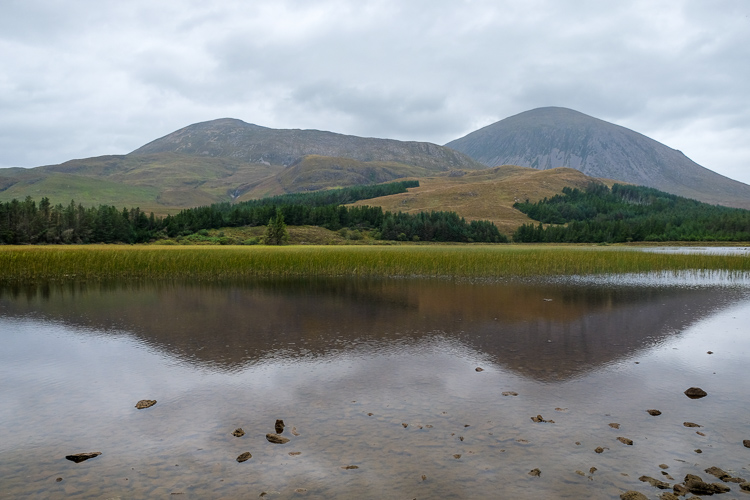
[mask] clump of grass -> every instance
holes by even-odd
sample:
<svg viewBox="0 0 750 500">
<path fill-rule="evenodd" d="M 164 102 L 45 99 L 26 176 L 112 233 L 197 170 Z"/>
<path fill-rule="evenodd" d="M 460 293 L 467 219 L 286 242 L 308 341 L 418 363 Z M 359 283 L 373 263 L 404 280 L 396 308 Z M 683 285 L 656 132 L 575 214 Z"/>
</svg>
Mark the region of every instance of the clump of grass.
<svg viewBox="0 0 750 500">
<path fill-rule="evenodd" d="M 206 280 L 249 277 L 314 276 L 362 276 L 375 277 L 408 276 L 466 278 L 490 278 L 693 271 L 725 271 L 742 273 L 750 271 L 750 259 L 740 256 L 650 253 L 610 247 L 484 246 L 413 245 L 405 246 L 298 246 L 276 247 L 254 246 L 154 246 L 92 245 L 88 246 L 0 247 L 0 282 L 33 282 L 45 280 L 92 279 L 195 279 Z"/>
</svg>

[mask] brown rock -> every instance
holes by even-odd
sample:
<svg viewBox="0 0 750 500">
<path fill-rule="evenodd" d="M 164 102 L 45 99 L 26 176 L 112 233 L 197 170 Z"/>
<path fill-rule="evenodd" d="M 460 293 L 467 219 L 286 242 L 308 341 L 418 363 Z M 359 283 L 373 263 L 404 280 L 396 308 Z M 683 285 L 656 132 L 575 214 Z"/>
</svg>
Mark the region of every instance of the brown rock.
<svg viewBox="0 0 750 500">
<path fill-rule="evenodd" d="M 528 475 L 535 477 L 539 477 L 541 474 L 541 473 L 540 469 L 536 468 L 528 472 Z"/>
<path fill-rule="evenodd" d="M 690 474 L 686 475 L 684 483 L 689 492 L 698 495 L 710 495 L 724 493 L 731 491 L 729 487 L 723 484 L 717 483 L 705 483 L 700 477 Z"/>
<path fill-rule="evenodd" d="M 660 495 L 659 499 L 662 500 L 679 500 L 679 496 L 675 494 L 670 492 L 665 492 Z"/>
<path fill-rule="evenodd" d="M 636 491 L 631 490 L 621 494 L 620 497 L 621 500 L 648 500 L 648 497 L 641 493 Z"/>
<path fill-rule="evenodd" d="M 707 396 L 706 392 L 700 388 L 696 387 L 692 387 L 687 389 L 684 393 L 686 396 L 692 399 L 698 399 Z"/>
<path fill-rule="evenodd" d="M 483 368 L 479 367 L 476 367 L 475 370 L 476 372 L 480 372 L 484 371 Z"/>
<path fill-rule="evenodd" d="M 594 451 L 598 454 L 599 454 L 603 453 L 604 449 L 603 447 L 597 447 Z"/>
<path fill-rule="evenodd" d="M 76 463 L 79 463 L 98 456 L 102 454 L 101 452 L 91 452 L 87 453 L 81 453 L 69 455 L 68 454 L 65 458 Z"/>
<path fill-rule="evenodd" d="M 345 470 L 350 470 L 359 469 L 359 467 L 355 465 L 350 465 L 346 466 L 342 466 L 341 468 Z"/>
<path fill-rule="evenodd" d="M 301 452 L 289 452 L 289 455 L 292 456 L 297 456 L 301 455 Z"/>
<path fill-rule="evenodd" d="M 743 443 L 744 447 L 749 448 L 750 448 L 750 440 L 743 440 Z"/>
<path fill-rule="evenodd" d="M 596 467 L 591 467 L 589 470 L 590 473 L 592 474 L 598 470 Z"/>
<path fill-rule="evenodd" d="M 713 466 L 706 469 L 705 468 L 705 472 L 710 474 L 716 477 L 721 480 L 724 480 L 725 478 L 729 478 L 732 476 L 726 472 L 718 467 Z"/>
<path fill-rule="evenodd" d="M 236 460 L 239 464 L 240 463 L 244 462 L 252 458 L 252 456 L 249 452 L 245 452 L 241 454 L 236 458 Z"/>
<path fill-rule="evenodd" d="M 426 475 L 422 475 L 421 477 L 422 481 L 424 481 L 428 478 L 427 477 Z"/>
<path fill-rule="evenodd" d="M 691 422 L 684 422 L 683 425 L 690 428 L 702 427 L 701 425 Z"/>
<path fill-rule="evenodd" d="M 58 482 L 62 482 L 63 480 L 63 478 L 61 477 L 57 477 L 55 481 Z"/>
<path fill-rule="evenodd" d="M 284 421 L 280 419 L 277 419 L 275 423 L 275 428 L 276 434 L 282 434 L 284 430 L 285 426 Z"/>
<path fill-rule="evenodd" d="M 654 409 L 650 409 L 646 411 L 652 416 L 657 416 L 661 415 L 661 411 Z"/>
<path fill-rule="evenodd" d="M 618 429 L 620 428 L 620 424 L 618 423 L 611 423 L 609 424 L 608 424 L 611 428 Z"/>
<path fill-rule="evenodd" d="M 245 435 L 245 433 L 243 429 L 242 428 L 238 428 L 231 434 L 236 437 L 241 437 Z"/>
<path fill-rule="evenodd" d="M 667 483 L 651 477 L 649 476 L 642 476 L 638 479 L 643 482 L 646 482 L 655 487 L 661 489 L 669 489 L 671 486 Z"/>
<path fill-rule="evenodd" d="M 702 454 L 703 453 L 701 449 L 695 449 L 694 452 L 700 454 Z"/>
<path fill-rule="evenodd" d="M 634 444 L 632 440 L 624 437 L 618 437 L 617 440 L 624 444 L 631 446 Z"/>
<path fill-rule="evenodd" d="M 461 458 L 461 454 L 454 454 L 453 457 L 455 459 L 459 459 Z"/>
<path fill-rule="evenodd" d="M 689 493 L 689 489 L 685 486 L 681 484 L 676 484 L 673 486 L 673 490 L 677 496 L 684 496 L 688 494 Z"/>
<path fill-rule="evenodd" d="M 547 420 L 543 419 L 541 415 L 538 415 L 534 417 L 530 417 L 532 421 L 539 423 L 554 423 L 554 420 Z"/>
<path fill-rule="evenodd" d="M 506 396 L 518 396 L 518 393 L 513 391 L 506 391 L 501 393 L 503 394 L 501 395 Z"/>
<path fill-rule="evenodd" d="M 288 438 L 284 437 L 277 434 L 269 433 L 270 434 L 266 434 L 266 439 L 270 442 L 276 444 L 285 444 L 289 442 L 291 440 Z"/>
<path fill-rule="evenodd" d="M 670 467 L 666 464 L 661 464 L 658 466 L 662 469 L 667 469 Z"/>
<path fill-rule="evenodd" d="M 135 406 L 138 409 L 145 409 L 153 406 L 158 402 L 155 400 L 139 400 Z"/>
<path fill-rule="evenodd" d="M 291 433 L 295 436 L 299 436 L 300 434 L 301 433 L 297 432 L 297 428 L 295 427 L 293 427 Z"/>
<path fill-rule="evenodd" d="M 742 491 L 746 491 L 750 492 L 750 482 L 744 482 L 739 485 L 739 486 Z"/>
</svg>

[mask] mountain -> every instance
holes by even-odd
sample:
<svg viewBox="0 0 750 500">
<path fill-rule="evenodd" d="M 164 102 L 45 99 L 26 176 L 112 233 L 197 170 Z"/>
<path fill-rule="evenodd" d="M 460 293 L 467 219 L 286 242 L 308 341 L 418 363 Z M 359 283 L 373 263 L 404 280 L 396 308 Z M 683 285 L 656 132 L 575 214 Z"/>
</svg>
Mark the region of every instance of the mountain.
<svg viewBox="0 0 750 500">
<path fill-rule="evenodd" d="M 557 107 L 545 107 L 524 112 L 492 124 L 445 145 L 466 154 L 489 167 L 508 164 L 544 169 L 563 167 L 573 168 L 593 177 L 607 178 L 655 188 L 667 192 L 713 204 L 750 208 L 750 186 L 723 176 L 701 166 L 691 160 L 682 153 L 634 131 L 569 109 Z"/>
<path fill-rule="evenodd" d="M 431 143 L 387 139 L 365 138 L 317 130 L 273 129 L 247 123 L 240 120 L 225 118 L 191 125 L 145 145 L 129 154 L 136 155 L 170 152 L 203 157 L 220 157 L 240 159 L 246 162 L 288 166 L 308 155 L 343 158 L 367 162 L 396 162 L 435 171 L 445 171 L 453 169 L 482 169 L 483 165 L 454 150 Z"/>
</svg>

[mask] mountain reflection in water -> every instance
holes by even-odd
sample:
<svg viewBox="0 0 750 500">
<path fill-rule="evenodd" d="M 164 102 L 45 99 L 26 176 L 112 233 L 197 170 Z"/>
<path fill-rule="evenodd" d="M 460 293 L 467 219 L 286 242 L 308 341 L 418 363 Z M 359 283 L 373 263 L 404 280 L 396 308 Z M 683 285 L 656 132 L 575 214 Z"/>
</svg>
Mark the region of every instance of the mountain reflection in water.
<svg viewBox="0 0 750 500">
<path fill-rule="evenodd" d="M 32 286 L 0 289 L 0 313 L 7 317 L 33 316 L 92 331 L 123 331 L 167 355 L 205 369 L 234 371 L 272 359 L 276 362 L 309 357 L 318 358 L 366 348 L 368 353 L 419 343 L 438 335 L 483 353 L 493 363 L 527 377 L 542 381 L 564 380 L 630 356 L 661 341 L 737 298 L 742 291 L 730 287 L 714 288 L 652 287 L 511 282 L 486 284 L 425 280 L 374 280 L 329 279 L 257 281 L 249 283 L 211 284 L 118 283 L 112 284 L 82 283 Z"/>
</svg>

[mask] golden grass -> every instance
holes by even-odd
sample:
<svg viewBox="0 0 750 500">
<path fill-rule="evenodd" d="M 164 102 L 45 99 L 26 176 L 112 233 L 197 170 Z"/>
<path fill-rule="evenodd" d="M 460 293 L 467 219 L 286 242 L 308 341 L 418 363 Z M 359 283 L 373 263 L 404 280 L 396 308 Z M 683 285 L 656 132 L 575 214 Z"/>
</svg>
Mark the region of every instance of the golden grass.
<svg viewBox="0 0 750 500">
<path fill-rule="evenodd" d="M 346 276 L 381 277 L 406 276 L 468 278 L 490 278 L 659 272 L 694 271 L 750 272 L 750 259 L 741 256 L 685 255 L 650 253 L 618 247 L 585 247 L 514 245 L 344 246 L 291 246 L 285 247 L 241 246 L 177 246 L 171 247 L 108 245 L 0 247 L 0 282 L 33 282 L 47 280 L 94 279 L 190 279 L 209 280 L 252 277 L 309 276 L 313 277 Z"/>
<path fill-rule="evenodd" d="M 511 235 L 520 225 L 536 222 L 512 207 L 515 202 L 529 200 L 533 202 L 562 193 L 563 187 L 574 187 L 583 188 L 593 181 L 597 180 L 611 186 L 615 181 L 591 178 L 576 170 L 565 168 L 542 170 L 506 165 L 485 170 L 463 172 L 461 176 L 444 175 L 420 178 L 420 187 L 410 189 L 405 193 L 356 202 L 354 205 L 380 206 L 385 210 L 413 213 L 434 210 L 454 211 L 468 220 L 488 220 L 494 223 L 503 234 Z"/>
</svg>

